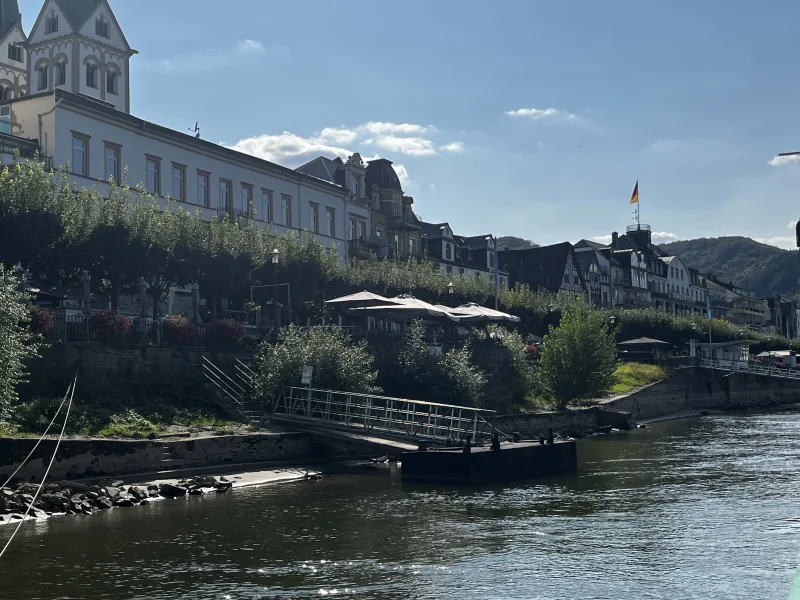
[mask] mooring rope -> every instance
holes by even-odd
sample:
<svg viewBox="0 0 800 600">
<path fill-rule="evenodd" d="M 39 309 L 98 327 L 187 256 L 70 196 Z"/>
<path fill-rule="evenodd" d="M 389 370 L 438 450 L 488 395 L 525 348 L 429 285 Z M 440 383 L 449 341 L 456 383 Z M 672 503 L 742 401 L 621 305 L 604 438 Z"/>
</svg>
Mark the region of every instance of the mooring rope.
<svg viewBox="0 0 800 600">
<path fill-rule="evenodd" d="M 6 487 L 10 481 L 11 481 L 30 458 L 46 436 L 50 430 L 64 405 L 66 402 L 72 388 L 72 383 L 68 387 L 66 392 L 59 407 L 50 423 L 42 435 L 36 443 L 33 448 L 8 479 L 0 486 L 0 490 Z"/>
<path fill-rule="evenodd" d="M 0 559 L 4 555 L 17 533 L 28 516 L 42 489 L 54 462 L 63 437 L 73 401 L 75 388 L 77 380 L 77 373 L 71 387 L 69 402 L 57 443 L 53 454 L 40 484 L 28 506 L 28 508 L 12 534 L 3 548 L 0 552 Z"/>
</svg>

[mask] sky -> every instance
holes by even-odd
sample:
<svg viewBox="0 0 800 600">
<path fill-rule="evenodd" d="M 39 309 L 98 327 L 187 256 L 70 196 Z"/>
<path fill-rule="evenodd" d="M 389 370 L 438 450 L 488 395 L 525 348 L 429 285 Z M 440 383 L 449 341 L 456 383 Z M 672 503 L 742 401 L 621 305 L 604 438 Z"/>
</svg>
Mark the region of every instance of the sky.
<svg viewBox="0 0 800 600">
<path fill-rule="evenodd" d="M 794 225 L 800 213 L 800 158 L 776 159 L 779 152 L 800 150 L 800 83 L 797 48 L 800 1 L 781 0 L 759 3 L 748 0 L 672 0 L 665 2 L 630 0 L 501 0 L 490 3 L 467 0 L 406 0 L 400 4 L 365 0 L 285 2 L 266 0 L 109 0 L 131 45 L 140 53 L 131 59 L 132 114 L 183 132 L 199 122 L 202 137 L 294 168 L 319 155 L 347 157 L 351 152 L 392 160 L 418 215 L 428 222 L 448 221 L 459 235 L 515 235 L 542 244 L 605 238 L 633 223 L 630 196 L 639 179 L 641 222 L 651 225 L 656 242 L 739 234 L 786 248 L 794 247 Z M 26 31 L 33 25 L 42 0 L 19 0 Z"/>
</svg>

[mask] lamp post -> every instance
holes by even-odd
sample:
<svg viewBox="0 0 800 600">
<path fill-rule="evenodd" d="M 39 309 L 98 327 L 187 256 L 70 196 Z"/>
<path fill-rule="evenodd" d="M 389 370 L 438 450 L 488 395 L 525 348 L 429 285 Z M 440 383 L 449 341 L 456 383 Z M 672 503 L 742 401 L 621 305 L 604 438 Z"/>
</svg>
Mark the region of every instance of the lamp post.
<svg viewBox="0 0 800 600">
<path fill-rule="evenodd" d="M 448 293 L 448 304 L 452 309 L 453 307 L 453 300 L 454 296 L 455 284 L 451 281 L 449 281 L 446 287 L 447 287 Z"/>
<path fill-rule="evenodd" d="M 277 292 L 278 288 L 277 283 L 279 258 L 280 254 L 279 250 L 276 247 L 271 254 L 271 261 L 273 265 L 274 278 L 273 297 L 274 318 L 275 322 L 273 333 L 273 338 L 276 342 L 278 338 L 278 333 L 280 326 L 280 311 L 277 298 L 278 296 Z"/>
</svg>

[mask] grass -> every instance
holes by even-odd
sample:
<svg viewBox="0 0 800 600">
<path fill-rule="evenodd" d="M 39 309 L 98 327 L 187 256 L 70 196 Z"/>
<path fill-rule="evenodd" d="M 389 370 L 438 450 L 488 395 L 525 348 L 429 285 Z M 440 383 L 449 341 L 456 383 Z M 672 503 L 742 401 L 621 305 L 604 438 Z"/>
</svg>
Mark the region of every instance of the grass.
<svg viewBox="0 0 800 600">
<path fill-rule="evenodd" d="M 653 383 L 667 377 L 667 369 L 661 366 L 641 363 L 623 363 L 618 366 L 615 373 L 617 383 L 611 387 L 611 391 L 615 394 L 621 394 L 626 393 L 633 389 Z"/>
</svg>

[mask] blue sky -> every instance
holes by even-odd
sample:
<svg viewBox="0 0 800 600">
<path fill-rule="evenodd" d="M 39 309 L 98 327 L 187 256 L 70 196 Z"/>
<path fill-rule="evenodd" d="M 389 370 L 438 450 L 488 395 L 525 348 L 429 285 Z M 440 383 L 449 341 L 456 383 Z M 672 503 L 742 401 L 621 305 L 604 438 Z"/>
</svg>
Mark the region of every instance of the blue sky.
<svg viewBox="0 0 800 600">
<path fill-rule="evenodd" d="M 604 236 L 631 223 L 630 195 L 636 178 L 640 179 L 641 218 L 664 240 L 743 234 L 788 248 L 794 244 L 790 226 L 800 215 L 800 161 L 774 161 L 777 152 L 800 150 L 800 83 L 797 50 L 800 3 L 790 0 L 757 3 L 749 0 L 672 0 L 665 2 L 628 0 L 418 1 L 276 2 L 260 0 L 110 0 L 130 43 L 141 53 L 132 59 L 132 113 L 181 131 L 199 121 L 204 138 L 240 148 L 294 168 L 313 156 L 358 151 L 366 158 L 382 156 L 395 162 L 418 214 L 428 221 L 448 221 L 459 234 L 517 235 L 544 244 Z M 26 29 L 32 25 L 42 1 L 20 0 Z"/>
</svg>

